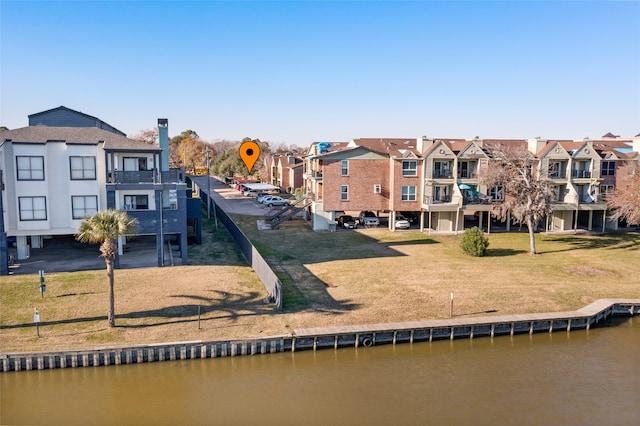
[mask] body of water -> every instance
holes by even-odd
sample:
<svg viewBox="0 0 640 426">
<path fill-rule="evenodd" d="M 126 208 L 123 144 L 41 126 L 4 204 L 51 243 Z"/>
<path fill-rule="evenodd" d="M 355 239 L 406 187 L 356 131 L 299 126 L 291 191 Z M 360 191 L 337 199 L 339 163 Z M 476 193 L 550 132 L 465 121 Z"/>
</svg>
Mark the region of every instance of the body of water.
<svg viewBox="0 0 640 426">
<path fill-rule="evenodd" d="M 440 341 L 361 348 L 329 350 L 103 367 L 0 373 L 0 424 L 112 425 L 164 425 L 287 425 L 397 425 L 636 425 L 640 420 L 640 317 L 616 321 L 616 326 L 580 331 Z"/>
</svg>

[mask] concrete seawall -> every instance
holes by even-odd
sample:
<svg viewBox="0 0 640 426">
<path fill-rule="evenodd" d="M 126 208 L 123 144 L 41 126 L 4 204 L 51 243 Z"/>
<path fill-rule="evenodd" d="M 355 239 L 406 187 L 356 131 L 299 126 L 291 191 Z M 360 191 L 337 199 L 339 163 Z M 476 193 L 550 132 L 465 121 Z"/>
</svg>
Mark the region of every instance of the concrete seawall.
<svg viewBox="0 0 640 426">
<path fill-rule="evenodd" d="M 299 329 L 288 335 L 251 339 L 181 342 L 141 345 L 126 347 L 107 347 L 82 350 L 0 354 L 0 371 L 7 372 L 64 368 L 91 367 L 191 359 L 252 355 L 303 350 L 317 350 L 321 349 L 407 343 L 436 340 L 484 337 L 530 333 L 565 331 L 588 329 L 614 316 L 634 316 L 640 314 L 640 299 L 602 299 L 576 311 L 552 313 L 480 317 L 362 325 Z"/>
</svg>

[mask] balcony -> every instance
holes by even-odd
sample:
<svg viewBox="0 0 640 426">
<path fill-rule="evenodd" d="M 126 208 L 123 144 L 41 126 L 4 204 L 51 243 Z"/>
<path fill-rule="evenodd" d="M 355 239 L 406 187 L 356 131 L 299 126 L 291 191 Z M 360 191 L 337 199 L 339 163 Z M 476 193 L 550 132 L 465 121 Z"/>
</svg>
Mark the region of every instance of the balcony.
<svg viewBox="0 0 640 426">
<path fill-rule="evenodd" d="M 567 161 L 555 161 L 550 163 L 548 171 L 548 175 L 549 179 L 562 180 L 567 180 Z"/>
<path fill-rule="evenodd" d="M 449 196 L 437 197 L 428 196 L 424 197 L 425 204 L 431 205 L 438 204 L 442 204 L 451 203 L 451 197 Z"/>
<path fill-rule="evenodd" d="M 549 172 L 549 179 L 553 179 L 566 180 L 566 171 L 562 170 L 558 171 L 557 170 L 553 170 Z"/>
<path fill-rule="evenodd" d="M 457 171 L 457 177 L 460 179 L 473 179 L 477 178 L 478 161 L 459 161 Z"/>
<path fill-rule="evenodd" d="M 452 179 L 453 176 L 452 171 L 434 171 L 432 175 L 433 179 Z"/>
<path fill-rule="evenodd" d="M 157 170 L 135 171 L 113 171 L 108 173 L 108 183 L 117 184 L 149 184 L 172 183 L 185 183 L 185 176 L 182 169 L 169 169 L 171 170 L 158 173 Z"/>
<path fill-rule="evenodd" d="M 323 172 L 322 171 L 312 170 L 309 173 L 310 177 L 311 177 L 317 180 L 322 180 L 323 176 Z"/>
<path fill-rule="evenodd" d="M 459 170 L 458 173 L 458 178 L 463 179 L 475 179 L 477 176 L 476 169 L 471 169 L 473 170 Z"/>
<path fill-rule="evenodd" d="M 590 179 L 591 177 L 591 172 L 587 170 L 572 170 L 571 175 L 572 178 L 581 179 Z"/>
<path fill-rule="evenodd" d="M 580 196 L 578 201 L 580 204 L 601 203 L 606 203 L 606 194 L 597 194 L 599 195 L 592 196 L 586 195 Z"/>
<path fill-rule="evenodd" d="M 487 205 L 492 203 L 492 199 L 489 196 L 482 194 L 479 194 L 479 193 L 472 196 L 463 196 L 463 205 Z"/>
</svg>

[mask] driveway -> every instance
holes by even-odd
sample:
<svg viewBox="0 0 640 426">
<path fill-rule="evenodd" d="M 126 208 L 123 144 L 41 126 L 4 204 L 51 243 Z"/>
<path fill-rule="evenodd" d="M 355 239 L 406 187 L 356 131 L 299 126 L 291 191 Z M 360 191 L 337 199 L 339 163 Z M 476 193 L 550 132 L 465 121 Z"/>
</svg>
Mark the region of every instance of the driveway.
<svg viewBox="0 0 640 426">
<path fill-rule="evenodd" d="M 236 189 L 210 176 L 210 188 L 213 201 L 223 210 L 227 213 L 257 216 L 263 216 L 267 214 L 272 210 L 278 210 L 282 207 L 276 207 L 270 208 L 255 201 L 255 197 L 245 197 Z M 205 194 L 207 190 L 207 176 L 194 176 L 190 178 Z"/>
</svg>

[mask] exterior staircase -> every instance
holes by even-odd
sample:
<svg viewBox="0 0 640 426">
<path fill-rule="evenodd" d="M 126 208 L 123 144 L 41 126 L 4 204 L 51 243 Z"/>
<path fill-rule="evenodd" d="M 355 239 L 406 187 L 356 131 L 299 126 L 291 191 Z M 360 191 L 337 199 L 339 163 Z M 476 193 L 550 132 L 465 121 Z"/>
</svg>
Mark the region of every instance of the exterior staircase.
<svg viewBox="0 0 640 426">
<path fill-rule="evenodd" d="M 286 205 L 284 208 L 271 215 L 267 215 L 266 219 L 270 224 L 271 229 L 276 229 L 279 225 L 288 220 L 307 207 L 311 204 L 311 200 L 304 198 L 295 203 Z"/>
</svg>

